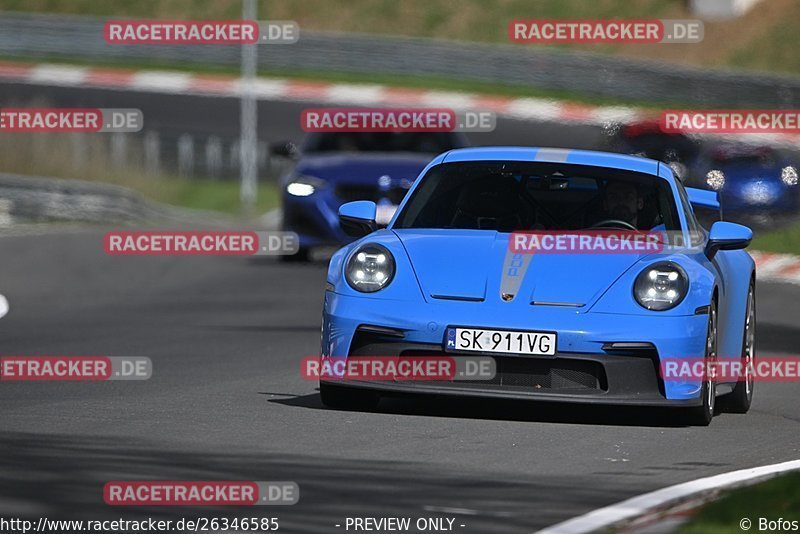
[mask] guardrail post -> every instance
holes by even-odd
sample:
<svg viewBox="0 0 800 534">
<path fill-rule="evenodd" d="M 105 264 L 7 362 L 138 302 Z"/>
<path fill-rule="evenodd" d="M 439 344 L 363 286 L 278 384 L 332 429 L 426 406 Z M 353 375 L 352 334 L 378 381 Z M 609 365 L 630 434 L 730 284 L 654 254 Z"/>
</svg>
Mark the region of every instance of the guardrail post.
<svg viewBox="0 0 800 534">
<path fill-rule="evenodd" d="M 178 139 L 178 175 L 181 177 L 192 177 L 194 172 L 194 141 L 192 136 L 188 134 L 182 134 Z"/>
<path fill-rule="evenodd" d="M 213 178 L 219 178 L 222 170 L 222 142 L 220 138 L 216 136 L 209 136 L 206 141 L 205 148 L 205 154 L 206 170 L 208 175 Z"/>
<path fill-rule="evenodd" d="M 72 164 L 73 170 L 78 171 L 83 169 L 88 159 L 88 151 L 87 134 L 83 133 L 71 133 L 70 137 L 72 157 Z"/>
<path fill-rule="evenodd" d="M 160 144 L 160 137 L 158 132 L 150 130 L 145 134 L 143 143 L 145 171 L 149 174 L 154 175 L 160 174 L 161 163 Z"/>
<path fill-rule="evenodd" d="M 121 133 L 114 133 L 111 137 L 111 157 L 112 165 L 117 168 L 122 168 L 126 166 L 127 160 L 127 151 L 128 145 L 127 134 Z"/>
</svg>

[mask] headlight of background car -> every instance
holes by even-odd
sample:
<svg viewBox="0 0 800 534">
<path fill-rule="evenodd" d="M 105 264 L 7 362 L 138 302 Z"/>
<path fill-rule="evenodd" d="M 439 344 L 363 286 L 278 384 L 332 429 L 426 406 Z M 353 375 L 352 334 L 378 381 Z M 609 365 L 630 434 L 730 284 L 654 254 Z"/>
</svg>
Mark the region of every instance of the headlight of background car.
<svg viewBox="0 0 800 534">
<path fill-rule="evenodd" d="M 718 170 L 712 170 L 707 173 L 706 177 L 706 181 L 709 187 L 714 190 L 718 191 L 722 189 L 725 183 L 725 179 L 723 171 Z"/>
<path fill-rule="evenodd" d="M 660 311 L 671 309 L 681 302 L 688 292 L 688 279 L 684 270 L 675 263 L 657 263 L 646 268 L 638 276 L 634 284 L 634 295 L 638 303 L 649 310 Z"/>
<path fill-rule="evenodd" d="M 390 251 L 381 245 L 373 244 L 363 245 L 353 253 L 348 261 L 345 274 L 348 282 L 355 290 L 368 293 L 379 291 L 390 283 L 395 273 L 395 261 Z"/>
<path fill-rule="evenodd" d="M 781 174 L 781 179 L 785 185 L 790 186 L 794 186 L 798 184 L 798 174 L 796 168 L 792 166 L 787 166 L 782 169 Z"/>
<path fill-rule="evenodd" d="M 304 175 L 293 179 L 286 187 L 286 191 L 291 195 L 301 197 L 309 196 L 325 186 L 325 181 L 315 177 Z"/>
</svg>

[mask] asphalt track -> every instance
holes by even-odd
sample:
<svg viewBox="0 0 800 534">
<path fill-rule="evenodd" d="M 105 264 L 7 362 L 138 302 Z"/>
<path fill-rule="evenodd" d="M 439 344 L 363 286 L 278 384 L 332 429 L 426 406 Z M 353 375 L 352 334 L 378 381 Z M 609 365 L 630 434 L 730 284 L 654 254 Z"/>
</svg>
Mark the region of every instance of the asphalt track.
<svg viewBox="0 0 800 534">
<path fill-rule="evenodd" d="M 320 308 L 325 274 L 324 265 L 287 266 L 276 261 L 202 257 L 188 258 L 109 257 L 103 253 L 100 231 L 0 238 L 0 279 L 12 311 L 0 324 L 3 354 L 150 356 L 154 365 L 154 376 L 146 382 L 67 383 L 1 383 L 2 425 L 0 436 L 0 514 L 92 519 L 149 515 L 176 517 L 197 512 L 178 509 L 114 510 L 102 503 L 102 485 L 109 480 L 144 479 L 189 480 L 295 480 L 301 487 L 301 501 L 293 507 L 240 510 L 239 514 L 277 514 L 288 533 L 332 532 L 348 516 L 443 515 L 429 510 L 455 509 L 465 532 L 526 532 L 646 491 L 708 474 L 798 458 L 800 419 L 797 406 L 800 384 L 759 384 L 754 407 L 747 416 L 722 414 L 707 428 L 685 427 L 668 411 L 457 400 L 386 400 L 375 413 L 340 412 L 322 408 L 314 383 L 300 379 L 299 359 L 318 350 Z M 759 350 L 792 351 L 800 334 L 794 321 L 800 312 L 800 287 L 761 284 L 759 291 Z"/>
<path fill-rule="evenodd" d="M 0 354 L 147 356 L 154 362 L 153 378 L 142 382 L 61 383 L 0 383 L 0 517 L 111 519 L 121 517 L 276 516 L 283 532 L 306 533 L 341 532 L 346 517 L 453 517 L 456 531 L 482 533 L 524 533 L 648 491 L 702 476 L 800 458 L 800 384 L 758 384 L 753 408 L 748 415 L 719 415 L 708 428 L 687 427 L 670 411 L 430 398 L 384 400 L 377 411 L 368 413 L 327 410 L 320 404 L 315 383 L 300 378 L 299 359 L 317 354 L 325 265 L 286 265 L 270 259 L 109 257 L 103 253 L 101 229 L 0 237 L 0 291 L 8 297 L 12 312 L 0 321 Z M 186 480 L 293 480 L 301 487 L 300 503 L 291 507 L 208 510 L 173 508 L 110 508 L 102 502 L 102 488 L 106 481 L 131 479 Z M 795 353 L 800 345 L 800 286 L 758 284 L 758 348 L 761 353 Z M 566 126 L 508 123 L 486 142 L 503 143 L 525 134 L 532 144 L 571 146 L 594 143 L 596 131 L 569 131 Z M 227 123 L 236 105 L 216 99 L 189 100 L 132 95 L 125 107 L 153 107 L 190 120 L 201 104 L 210 116 Z M 300 106 L 262 102 L 263 118 L 296 114 Z M 100 107 L 120 104 L 122 95 L 106 93 L 85 100 Z M 14 87 L 0 86 L 2 102 Z"/>
</svg>

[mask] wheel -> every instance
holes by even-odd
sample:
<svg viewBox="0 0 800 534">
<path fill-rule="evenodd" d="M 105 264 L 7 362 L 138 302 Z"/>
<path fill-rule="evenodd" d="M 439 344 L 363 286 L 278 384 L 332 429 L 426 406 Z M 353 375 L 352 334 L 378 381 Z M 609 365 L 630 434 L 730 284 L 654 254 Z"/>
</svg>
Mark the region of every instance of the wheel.
<svg viewBox="0 0 800 534">
<path fill-rule="evenodd" d="M 295 254 L 289 255 L 281 255 L 280 257 L 281 261 L 289 263 L 295 263 L 306 262 L 310 261 L 310 250 L 307 248 L 299 248 Z"/>
<path fill-rule="evenodd" d="M 320 396 L 323 404 L 330 408 L 348 410 L 372 410 L 376 408 L 379 402 L 380 398 L 376 392 L 320 382 Z"/>
<path fill-rule="evenodd" d="M 720 399 L 721 405 L 727 412 L 736 413 L 747 413 L 752 403 L 754 380 L 755 339 L 756 317 L 755 291 L 753 282 L 751 282 L 748 290 L 746 314 L 744 327 L 742 357 L 742 363 L 745 375 L 744 380 L 738 381 L 730 394 Z"/>
<path fill-rule="evenodd" d="M 716 381 L 712 372 L 716 363 L 717 355 L 717 340 L 718 336 L 717 325 L 717 309 L 716 302 L 712 301 L 709 311 L 709 316 L 706 343 L 705 357 L 706 371 L 701 389 L 702 405 L 690 409 L 688 415 L 689 422 L 694 425 L 701 426 L 708 426 L 713 418 L 715 412 L 716 402 Z"/>
</svg>

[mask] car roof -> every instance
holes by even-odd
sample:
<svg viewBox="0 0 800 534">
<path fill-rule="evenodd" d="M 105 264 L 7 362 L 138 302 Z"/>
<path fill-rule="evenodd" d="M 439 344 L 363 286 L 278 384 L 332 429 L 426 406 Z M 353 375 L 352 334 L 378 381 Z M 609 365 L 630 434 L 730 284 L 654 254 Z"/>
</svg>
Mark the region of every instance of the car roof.
<svg viewBox="0 0 800 534">
<path fill-rule="evenodd" d="M 509 147 L 482 147 L 455 149 L 443 154 L 432 163 L 448 163 L 472 161 L 521 161 L 559 163 L 594 166 L 639 172 L 667 179 L 665 176 L 659 174 L 659 162 L 651 159 L 635 156 L 607 152 L 571 149 L 507 146 Z"/>
</svg>

